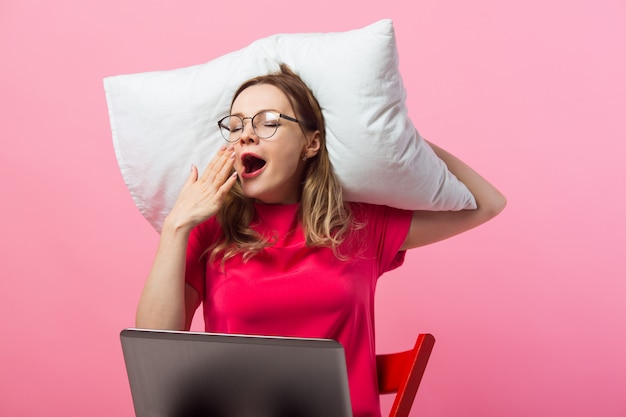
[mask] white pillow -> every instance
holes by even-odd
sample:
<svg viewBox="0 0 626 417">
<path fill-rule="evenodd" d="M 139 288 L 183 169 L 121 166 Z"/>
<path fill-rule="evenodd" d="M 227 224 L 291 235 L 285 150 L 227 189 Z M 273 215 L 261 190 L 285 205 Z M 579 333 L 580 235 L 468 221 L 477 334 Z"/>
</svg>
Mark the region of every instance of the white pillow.
<svg viewBox="0 0 626 417">
<path fill-rule="evenodd" d="M 155 229 L 159 231 L 188 175 L 192 162 L 202 170 L 224 142 L 217 128 L 216 120 L 228 113 L 233 93 L 241 83 L 255 76 L 277 71 L 281 62 L 288 64 L 307 84 L 321 105 L 327 128 L 327 145 L 333 167 L 343 187 L 345 200 L 387 205 L 409 210 L 458 210 L 476 207 L 474 198 L 466 187 L 450 173 L 445 165 L 419 135 L 407 115 L 406 96 L 398 66 L 398 57 L 392 20 L 382 20 L 366 27 L 346 32 L 323 33 L 279 34 L 258 40 L 246 47 L 200 65 L 170 70 L 113 76 L 104 79 L 114 146 L 121 173 L 139 210 Z"/>
</svg>

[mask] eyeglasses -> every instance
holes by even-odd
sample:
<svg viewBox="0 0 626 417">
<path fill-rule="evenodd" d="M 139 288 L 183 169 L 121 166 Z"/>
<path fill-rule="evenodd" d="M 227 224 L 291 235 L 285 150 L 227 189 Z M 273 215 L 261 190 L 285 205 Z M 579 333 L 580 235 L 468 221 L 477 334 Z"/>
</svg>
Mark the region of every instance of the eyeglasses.
<svg viewBox="0 0 626 417">
<path fill-rule="evenodd" d="M 244 126 L 244 120 L 251 119 L 252 127 L 257 137 L 264 139 L 270 138 L 275 134 L 280 124 L 279 119 L 282 118 L 292 122 L 301 123 L 310 128 L 309 124 L 296 119 L 292 117 L 270 111 L 262 111 L 251 117 L 242 117 L 235 115 L 229 115 L 219 120 L 217 124 L 224 139 L 228 142 L 235 142 L 240 139 Z"/>
</svg>

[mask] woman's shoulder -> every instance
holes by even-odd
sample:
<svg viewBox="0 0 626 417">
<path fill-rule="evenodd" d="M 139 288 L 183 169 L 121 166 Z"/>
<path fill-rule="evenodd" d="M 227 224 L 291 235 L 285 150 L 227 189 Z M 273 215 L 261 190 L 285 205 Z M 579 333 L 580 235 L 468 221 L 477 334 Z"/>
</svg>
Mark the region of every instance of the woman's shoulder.
<svg viewBox="0 0 626 417">
<path fill-rule="evenodd" d="M 364 238 L 363 234 L 369 238 L 376 235 L 387 236 L 390 234 L 397 234 L 405 237 L 408 232 L 413 215 L 412 211 L 389 206 L 358 202 L 360 203 L 349 203 L 352 214 L 354 224 L 358 226 L 354 230 L 357 236 Z"/>
<path fill-rule="evenodd" d="M 212 217 L 195 227 L 192 231 L 190 235 L 190 240 L 194 240 L 202 242 L 208 242 L 206 241 L 214 242 L 218 237 L 222 235 L 222 229 L 219 223 L 215 217 Z"/>
</svg>

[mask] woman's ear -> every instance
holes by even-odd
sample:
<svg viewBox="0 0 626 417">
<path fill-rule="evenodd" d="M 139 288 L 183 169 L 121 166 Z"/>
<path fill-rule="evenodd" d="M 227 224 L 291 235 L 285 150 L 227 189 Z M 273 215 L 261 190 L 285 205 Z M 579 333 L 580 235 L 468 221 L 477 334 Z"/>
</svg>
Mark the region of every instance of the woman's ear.
<svg viewBox="0 0 626 417">
<path fill-rule="evenodd" d="M 313 157 L 317 155 L 319 151 L 321 145 L 320 138 L 320 132 L 317 130 L 307 135 L 307 144 L 304 149 L 303 156 L 308 159 Z"/>
</svg>

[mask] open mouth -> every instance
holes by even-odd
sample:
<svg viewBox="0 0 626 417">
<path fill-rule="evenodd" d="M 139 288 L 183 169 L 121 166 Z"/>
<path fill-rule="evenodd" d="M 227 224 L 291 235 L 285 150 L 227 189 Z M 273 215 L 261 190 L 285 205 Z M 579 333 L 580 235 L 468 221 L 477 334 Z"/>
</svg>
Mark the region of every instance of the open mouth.
<svg viewBox="0 0 626 417">
<path fill-rule="evenodd" d="M 252 174 L 262 169 L 266 165 L 266 161 L 256 156 L 250 154 L 243 157 L 242 161 L 245 174 Z"/>
</svg>

